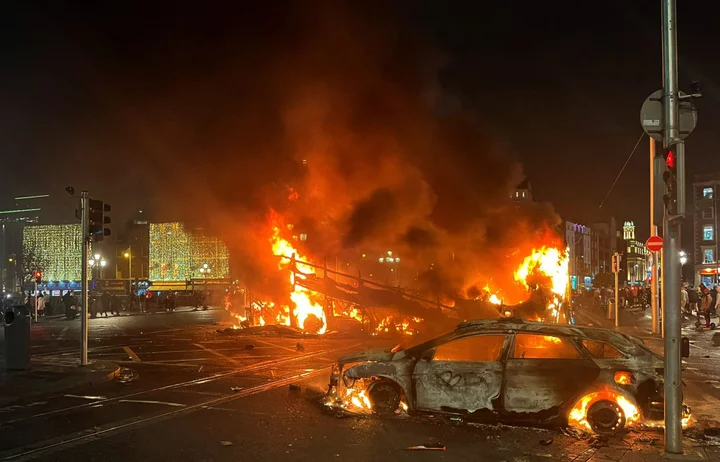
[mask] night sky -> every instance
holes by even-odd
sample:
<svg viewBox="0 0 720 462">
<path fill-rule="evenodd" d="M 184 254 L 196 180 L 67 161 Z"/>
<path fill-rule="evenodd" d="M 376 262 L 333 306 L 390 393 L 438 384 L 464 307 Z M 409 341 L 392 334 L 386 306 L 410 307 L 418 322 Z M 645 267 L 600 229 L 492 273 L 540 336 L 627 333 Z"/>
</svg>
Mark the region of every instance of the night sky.
<svg viewBox="0 0 720 462">
<path fill-rule="evenodd" d="M 222 142 L 243 143 L 243 133 L 228 138 L 233 123 L 266 121 L 267 134 L 246 134 L 254 144 L 274 143 L 272 119 L 273 95 L 258 91 L 278 61 L 267 56 L 292 55 L 292 38 L 301 29 L 297 12 L 321 14 L 323 2 L 213 2 L 128 2 L 101 2 L 85 7 L 53 1 L 51 7 L 28 6 L 29 2 L 6 2 L 0 9 L 0 44 L 3 63 L 0 69 L 0 137 L 3 164 L 0 197 L 48 192 L 60 194 L 66 185 L 87 189 L 113 203 L 120 216 L 138 207 L 162 213 L 167 207 L 157 204 L 158 191 L 203 188 L 207 182 L 190 174 L 179 174 L 176 166 L 203 163 L 209 151 L 229 156 L 253 155 L 229 151 Z M 403 31 L 409 30 L 434 52 L 426 58 L 437 62 L 435 111 L 452 112 L 461 109 L 474 113 L 490 135 L 489 148 L 499 146 L 521 162 L 532 183 L 536 199 L 551 202 L 562 218 L 588 223 L 615 215 L 619 221 L 635 220 L 641 239 L 647 234 L 648 173 L 647 142 L 645 138 L 602 210 L 597 208 L 642 131 L 638 113 L 645 97 L 661 87 L 660 1 L 610 0 L 603 2 L 459 2 L 451 1 L 365 2 L 360 21 L 373 21 L 391 17 L 402 43 Z M 687 142 L 688 174 L 715 172 L 716 127 L 720 121 L 719 38 L 715 1 L 678 2 L 680 83 L 686 90 L 693 79 L 703 83 L 704 98 L 697 103 L 700 123 Z M 463 168 L 482 169 L 482 160 L 468 150 Z M 215 169 L 223 169 L 223 156 L 212 157 Z"/>
</svg>

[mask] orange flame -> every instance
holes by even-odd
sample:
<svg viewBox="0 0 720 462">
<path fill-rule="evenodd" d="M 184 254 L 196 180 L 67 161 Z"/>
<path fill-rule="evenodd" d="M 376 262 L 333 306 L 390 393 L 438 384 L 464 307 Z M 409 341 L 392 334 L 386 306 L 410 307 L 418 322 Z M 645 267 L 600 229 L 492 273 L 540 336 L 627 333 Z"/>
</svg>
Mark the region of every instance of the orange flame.
<svg viewBox="0 0 720 462">
<path fill-rule="evenodd" d="M 543 246 L 539 250 L 533 249 L 532 253 L 527 257 L 514 273 L 514 279 L 529 289 L 528 278 L 534 275 L 544 276 L 550 279 L 551 283 L 551 290 L 554 296 L 548 304 L 547 308 L 553 319 L 557 320 L 559 317 L 559 308 L 566 295 L 569 279 L 569 259 L 566 251 L 551 247 Z"/>
<path fill-rule="evenodd" d="M 323 307 L 311 299 L 312 292 L 305 288 L 295 284 L 295 277 L 296 273 L 293 270 L 290 275 L 290 282 L 293 286 L 293 291 L 290 295 L 290 298 L 296 307 L 292 310 L 292 314 L 297 320 L 298 326 L 304 329 L 306 321 L 312 315 L 322 322 L 322 327 L 316 332 L 322 334 L 326 332 L 327 328 L 327 321 Z M 283 269 L 290 265 L 292 258 L 297 259 L 313 263 L 309 258 L 300 256 L 296 249 L 286 240 L 280 236 L 280 230 L 278 226 L 273 226 L 273 234 L 270 240 L 273 252 L 276 256 L 285 257 L 280 259 L 278 268 Z M 308 275 L 312 275 L 316 273 L 313 267 L 298 263 L 295 268 L 298 272 L 297 277 L 303 279 Z M 289 309 L 286 308 L 286 315 L 278 314 L 276 321 L 281 324 L 291 325 L 291 318 L 289 314 Z"/>
<path fill-rule="evenodd" d="M 625 416 L 626 422 L 626 426 L 632 425 L 639 421 L 641 416 L 639 408 L 624 396 L 621 394 L 611 390 L 607 390 L 589 394 L 580 399 L 571 410 L 568 419 L 570 425 L 581 427 L 591 431 L 592 429 L 587 419 L 587 412 L 590 406 L 596 402 L 603 400 L 608 400 L 616 403 L 622 410 Z"/>
</svg>

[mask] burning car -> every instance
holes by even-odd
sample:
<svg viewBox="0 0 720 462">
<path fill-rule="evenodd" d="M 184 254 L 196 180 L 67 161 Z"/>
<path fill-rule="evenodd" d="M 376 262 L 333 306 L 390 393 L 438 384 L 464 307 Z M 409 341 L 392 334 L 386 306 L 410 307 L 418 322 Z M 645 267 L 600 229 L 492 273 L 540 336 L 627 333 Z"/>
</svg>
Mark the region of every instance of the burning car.
<svg viewBox="0 0 720 462">
<path fill-rule="evenodd" d="M 364 410 L 383 415 L 393 414 L 402 408 L 412 413 L 424 413 L 460 415 L 467 419 L 488 420 L 511 423 L 574 425 L 599 433 L 612 433 L 635 423 L 657 424 L 663 417 L 663 359 L 644 346 L 641 339 L 601 328 L 527 322 L 515 319 L 465 321 L 452 332 L 405 350 L 369 350 L 345 356 L 332 368 L 327 404 L 352 411 Z M 685 408 L 685 421 L 689 416 L 689 409 Z"/>
</svg>

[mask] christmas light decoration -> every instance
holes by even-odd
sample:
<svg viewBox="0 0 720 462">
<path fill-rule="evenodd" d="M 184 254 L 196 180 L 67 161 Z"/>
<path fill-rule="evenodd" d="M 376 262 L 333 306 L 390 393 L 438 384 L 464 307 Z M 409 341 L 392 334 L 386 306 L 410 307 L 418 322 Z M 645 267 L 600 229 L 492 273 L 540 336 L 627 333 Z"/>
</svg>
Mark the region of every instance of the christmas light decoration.
<svg viewBox="0 0 720 462">
<path fill-rule="evenodd" d="M 81 231 L 79 223 L 69 225 L 48 225 L 26 226 L 23 231 L 23 254 L 25 262 L 24 269 L 29 271 L 38 270 L 43 272 L 43 281 L 69 281 L 81 279 Z"/>
<path fill-rule="evenodd" d="M 229 278 L 229 254 L 226 246 L 222 241 L 214 237 L 204 235 L 198 230 L 186 229 L 182 223 L 176 222 L 169 223 L 150 223 L 150 233 L 149 254 L 150 262 L 150 281 L 181 281 L 192 278 L 220 279 Z M 203 265 L 207 265 L 212 271 L 204 273 L 199 272 Z"/>
</svg>

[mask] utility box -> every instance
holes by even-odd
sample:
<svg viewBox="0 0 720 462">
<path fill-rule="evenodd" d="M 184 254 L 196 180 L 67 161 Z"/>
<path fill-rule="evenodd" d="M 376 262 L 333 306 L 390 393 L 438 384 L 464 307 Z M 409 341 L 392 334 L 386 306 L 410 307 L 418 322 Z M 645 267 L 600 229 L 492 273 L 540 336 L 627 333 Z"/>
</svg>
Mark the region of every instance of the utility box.
<svg viewBox="0 0 720 462">
<path fill-rule="evenodd" d="M 30 366 L 30 335 L 31 319 L 30 312 L 26 306 L 13 306 L 6 309 L 4 316 L 5 360 L 5 368 L 8 370 L 27 370 Z"/>
</svg>

